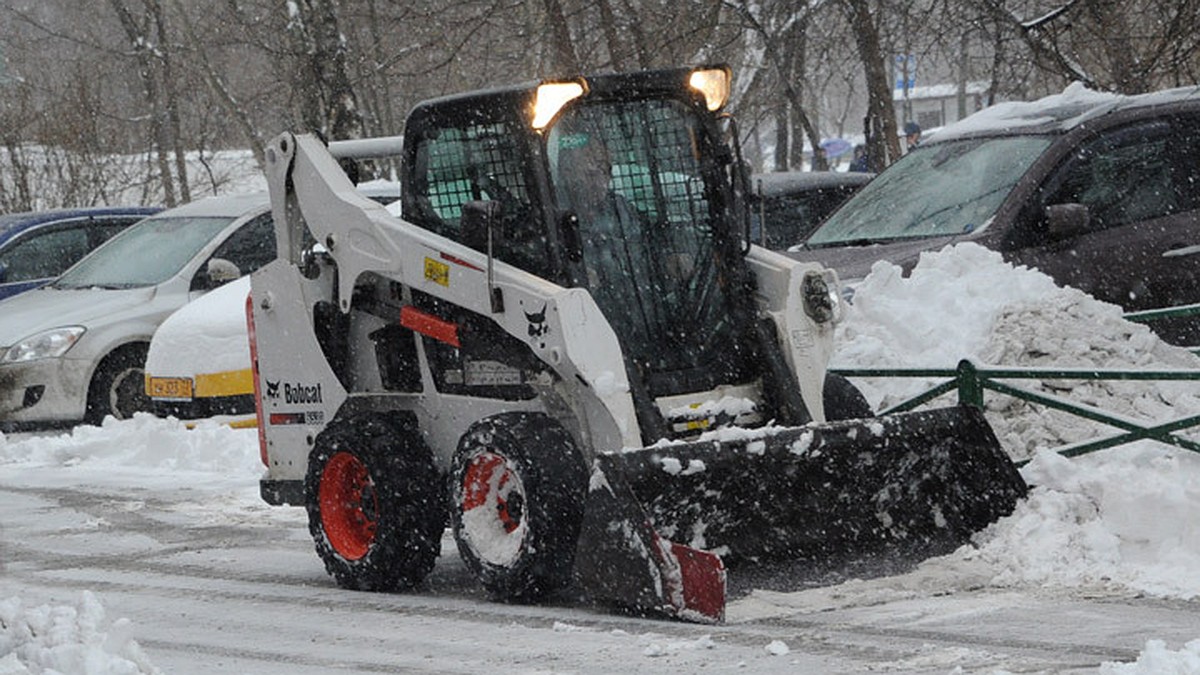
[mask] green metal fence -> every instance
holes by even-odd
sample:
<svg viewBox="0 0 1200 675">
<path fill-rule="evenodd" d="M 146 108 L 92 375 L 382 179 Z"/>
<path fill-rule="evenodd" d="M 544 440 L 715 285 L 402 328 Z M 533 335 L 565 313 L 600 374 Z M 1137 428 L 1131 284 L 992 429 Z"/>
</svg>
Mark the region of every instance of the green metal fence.
<svg viewBox="0 0 1200 675">
<path fill-rule="evenodd" d="M 1065 456 L 1076 456 L 1139 440 L 1153 440 L 1200 453 L 1200 443 L 1181 436 L 1179 432 L 1200 426 L 1200 414 L 1148 425 L 1088 405 L 1077 403 L 1055 396 L 1019 388 L 999 380 L 1107 380 L 1160 381 L 1200 381 L 1200 370 L 1156 370 L 1150 371 L 1042 368 L 1014 368 L 978 366 L 968 360 L 962 360 L 955 369 L 937 368 L 883 368 L 831 369 L 836 373 L 849 377 L 950 378 L 930 389 L 880 413 L 909 411 L 951 391 L 957 391 L 960 404 L 983 407 L 984 392 L 989 390 L 1118 428 L 1119 433 L 1057 448 L 1057 452 Z"/>
<path fill-rule="evenodd" d="M 1131 322 L 1147 323 L 1159 319 L 1180 318 L 1200 315 L 1200 304 L 1192 304 L 1126 313 L 1123 317 Z M 1190 348 L 1192 352 L 1200 355 L 1200 344 Z"/>
</svg>

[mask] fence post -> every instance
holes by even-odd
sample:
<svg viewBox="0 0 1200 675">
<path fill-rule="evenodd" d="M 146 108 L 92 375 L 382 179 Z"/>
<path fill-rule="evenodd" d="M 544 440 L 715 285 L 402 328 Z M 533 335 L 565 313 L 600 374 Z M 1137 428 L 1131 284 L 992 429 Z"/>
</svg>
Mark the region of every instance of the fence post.
<svg viewBox="0 0 1200 675">
<path fill-rule="evenodd" d="M 976 368 L 971 361 L 964 359 L 959 362 L 956 369 L 959 400 L 959 405 L 968 405 L 983 409 L 983 387 Z"/>
</svg>

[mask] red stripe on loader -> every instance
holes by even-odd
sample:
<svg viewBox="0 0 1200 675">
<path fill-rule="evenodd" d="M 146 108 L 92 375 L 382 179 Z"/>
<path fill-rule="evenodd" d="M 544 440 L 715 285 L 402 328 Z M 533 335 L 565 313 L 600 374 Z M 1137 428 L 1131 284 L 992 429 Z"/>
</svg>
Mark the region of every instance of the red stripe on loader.
<svg viewBox="0 0 1200 675">
<path fill-rule="evenodd" d="M 264 466 L 270 467 L 267 449 L 266 431 L 264 422 L 264 418 L 257 348 L 256 330 L 254 318 L 252 294 L 248 294 L 245 305 L 245 309 L 251 359 L 253 387 L 257 425 L 257 432 L 260 449 L 260 458 Z"/>
<path fill-rule="evenodd" d="M 404 327 L 439 341 L 457 348 L 461 347 L 458 335 L 458 328 L 456 324 L 419 310 L 409 304 L 401 308 L 400 324 Z"/>
</svg>

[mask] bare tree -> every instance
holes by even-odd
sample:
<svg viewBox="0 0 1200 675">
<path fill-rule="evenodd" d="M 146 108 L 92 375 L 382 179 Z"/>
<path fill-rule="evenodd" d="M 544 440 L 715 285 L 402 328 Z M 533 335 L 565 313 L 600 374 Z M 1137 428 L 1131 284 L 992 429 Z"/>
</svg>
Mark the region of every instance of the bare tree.
<svg viewBox="0 0 1200 675">
<path fill-rule="evenodd" d="M 885 69 L 885 59 L 878 28 L 873 18 L 869 0 L 843 0 L 863 67 L 867 84 L 868 101 L 864 124 L 864 131 L 867 137 L 868 157 L 869 165 L 872 171 L 880 171 L 900 156 L 900 150 L 893 102 L 892 87 Z"/>
<path fill-rule="evenodd" d="M 293 88 L 299 94 L 301 118 L 306 126 L 330 139 L 350 139 L 363 137 L 364 126 L 355 90 L 350 75 L 349 60 L 338 17 L 336 0 L 282 0 L 282 10 L 287 13 L 287 31 L 292 40 L 295 58 Z"/>
<path fill-rule="evenodd" d="M 174 78 L 171 67 L 169 40 L 166 35 L 161 3 L 157 0 L 143 0 L 140 16 L 123 0 L 110 0 L 110 4 L 126 34 L 131 55 L 135 60 L 146 103 L 150 109 L 151 138 L 166 205 L 173 206 L 177 203 L 177 183 L 184 201 L 188 201 L 187 174 L 179 137 L 179 121 Z M 174 169 L 170 165 L 169 155 L 174 155 L 176 163 Z"/>
</svg>

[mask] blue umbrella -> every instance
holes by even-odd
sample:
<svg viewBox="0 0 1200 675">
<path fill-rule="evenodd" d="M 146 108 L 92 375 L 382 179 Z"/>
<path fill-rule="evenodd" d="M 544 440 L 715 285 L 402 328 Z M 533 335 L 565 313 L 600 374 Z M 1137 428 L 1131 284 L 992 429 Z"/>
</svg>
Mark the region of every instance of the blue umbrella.
<svg viewBox="0 0 1200 675">
<path fill-rule="evenodd" d="M 840 156 L 850 151 L 853 147 L 851 142 L 842 138 L 829 138 L 820 142 L 820 147 L 824 150 L 826 157 L 832 158 Z"/>
</svg>

